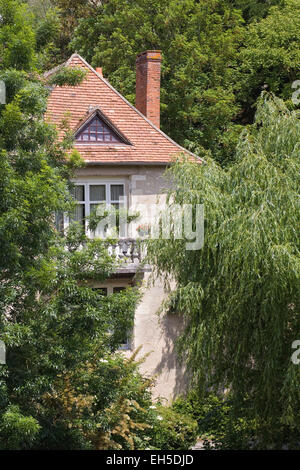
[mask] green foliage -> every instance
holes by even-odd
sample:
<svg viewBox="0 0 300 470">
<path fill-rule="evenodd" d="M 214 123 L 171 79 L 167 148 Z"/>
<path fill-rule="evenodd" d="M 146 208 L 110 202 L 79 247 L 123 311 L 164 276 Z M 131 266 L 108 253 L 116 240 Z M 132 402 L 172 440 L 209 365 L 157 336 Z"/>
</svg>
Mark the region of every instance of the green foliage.
<svg viewBox="0 0 300 470">
<path fill-rule="evenodd" d="M 126 361 L 121 355 L 107 354 L 97 361 L 83 363 L 76 369 L 57 376 L 54 390 L 51 390 L 43 396 L 43 401 L 46 406 L 47 415 L 54 413 L 57 417 L 51 430 L 47 430 L 47 448 L 65 449 L 70 448 L 76 449 L 80 448 L 102 450 L 109 449 L 124 450 L 140 448 L 145 448 L 148 441 L 146 430 L 150 429 L 150 423 L 154 418 L 151 406 L 150 382 L 143 379 L 137 369 L 138 363 L 134 361 L 135 355 Z M 45 448 L 45 443 L 41 442 L 41 448 Z"/>
<path fill-rule="evenodd" d="M 252 118 L 254 111 L 253 107 L 262 88 L 274 93 L 290 103 L 293 91 L 291 87 L 293 81 L 299 79 L 300 59 L 300 40 L 299 36 L 300 22 L 300 0 L 286 0 L 283 7 L 271 7 L 268 16 L 259 22 L 255 22 L 250 25 L 245 36 L 243 45 L 238 55 L 238 61 L 239 65 L 237 71 L 238 84 L 237 95 L 243 104 L 243 118 L 248 121 Z"/>
<path fill-rule="evenodd" d="M 41 17 L 37 25 L 36 34 L 37 49 L 40 50 L 43 48 L 47 47 L 50 43 L 54 43 L 59 32 L 60 25 L 58 15 L 56 10 L 48 9 L 42 19 Z"/>
<path fill-rule="evenodd" d="M 230 2 L 234 8 L 240 9 L 243 13 L 244 18 L 248 22 L 265 17 L 268 13 L 271 7 L 277 5 L 283 5 L 285 0 L 230 0 Z"/>
<path fill-rule="evenodd" d="M 35 8 L 34 10 L 35 14 L 34 29 L 36 33 L 37 62 L 39 69 L 45 70 L 49 70 L 59 63 L 63 61 L 60 52 L 60 44 L 61 26 L 58 9 L 47 7 L 45 11 L 44 15 L 39 16 Z"/>
<path fill-rule="evenodd" d="M 153 429 L 153 439 L 151 443 L 154 448 L 166 450 L 188 450 L 191 446 L 195 444 L 198 434 L 197 422 L 195 420 L 178 410 L 175 410 L 173 406 L 169 407 L 158 406 L 157 409 L 158 414 Z"/>
<path fill-rule="evenodd" d="M 248 396 L 251 401 L 252 418 L 260 420 L 270 432 L 264 436 L 273 444 L 277 433 L 287 439 L 299 435 L 299 368 L 291 362 L 292 342 L 298 337 L 299 327 L 300 268 L 299 257 L 299 146 L 300 124 L 298 113 L 287 109 L 281 100 L 264 94 L 260 100 L 255 127 L 240 138 L 235 162 L 225 171 L 209 159 L 204 165 L 177 163 L 171 171 L 176 189 L 171 193 L 175 204 L 205 204 L 205 241 L 203 249 L 196 251 L 186 251 L 184 240 L 155 240 L 149 244 L 150 259 L 157 265 L 159 274 L 166 272 L 177 281 L 176 300 L 177 311 L 183 315 L 187 325 L 178 347 L 193 374 L 194 381 L 201 390 L 231 388 L 234 402 Z"/>
<path fill-rule="evenodd" d="M 68 157 L 68 162 L 71 168 L 79 168 L 85 165 L 84 161 L 81 156 L 78 150 L 73 148 Z"/>
<path fill-rule="evenodd" d="M 51 2 L 54 7 L 56 7 L 58 13 L 60 24 L 60 34 L 56 43 L 58 47 L 61 59 L 65 60 L 69 57 L 70 53 L 69 45 L 74 36 L 74 32 L 80 19 L 94 16 L 99 6 L 99 0 L 52 0 Z"/>
<path fill-rule="evenodd" d="M 66 85 L 73 86 L 79 85 L 85 78 L 87 72 L 81 68 L 77 67 L 67 67 L 65 66 L 60 68 L 57 72 L 50 76 L 49 83 L 51 85 L 55 85 L 62 86 Z"/>
<path fill-rule="evenodd" d="M 0 426 L 0 450 L 21 450 L 31 446 L 35 440 L 39 431 L 40 427 L 37 421 L 31 417 L 27 417 L 22 414 L 17 406 L 10 406 L 1 417 Z"/>
<path fill-rule="evenodd" d="M 20 70 L 30 70 L 33 68 L 35 60 L 35 35 L 32 26 L 29 11 L 26 5 L 17 0 L 0 0 L 0 54 L 1 60 L 0 69 L 3 69 L 11 67 Z"/>
<path fill-rule="evenodd" d="M 236 450 L 244 450 L 252 447 L 257 436 L 256 422 L 248 418 L 245 407 L 241 407 L 237 410 L 234 408 L 229 396 L 208 394 L 204 397 L 199 395 L 197 391 L 195 390 L 190 392 L 187 396 L 183 396 L 176 399 L 172 406 L 176 411 L 191 416 L 198 424 L 198 435 L 203 442 L 203 446 L 207 449 Z"/>
</svg>

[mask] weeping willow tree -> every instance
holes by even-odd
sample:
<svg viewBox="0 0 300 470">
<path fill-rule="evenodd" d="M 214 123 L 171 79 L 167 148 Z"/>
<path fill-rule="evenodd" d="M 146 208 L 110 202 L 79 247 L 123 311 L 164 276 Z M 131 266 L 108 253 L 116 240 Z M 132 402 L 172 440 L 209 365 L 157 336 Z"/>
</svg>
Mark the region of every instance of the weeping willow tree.
<svg viewBox="0 0 300 470">
<path fill-rule="evenodd" d="M 300 366 L 291 361 L 293 340 L 300 339 L 300 320 L 299 311 L 300 275 L 299 238 L 300 128 L 299 111 L 289 111 L 281 100 L 264 93 L 259 101 L 254 127 L 241 136 L 237 149 L 235 163 L 225 170 L 209 159 L 203 165 L 178 162 L 170 170 L 176 189 L 170 193 L 169 204 L 204 204 L 205 218 L 205 246 L 199 251 L 187 251 L 185 240 L 156 240 L 149 243 L 149 254 L 159 273 L 176 280 L 177 287 L 170 297 L 173 306 L 185 319 L 186 329 L 178 343 L 179 353 L 192 373 L 194 382 L 199 391 L 230 389 L 235 404 L 248 403 L 249 417 L 257 420 L 263 428 L 264 439 L 271 446 L 278 446 L 285 442 L 300 443 Z"/>
</svg>

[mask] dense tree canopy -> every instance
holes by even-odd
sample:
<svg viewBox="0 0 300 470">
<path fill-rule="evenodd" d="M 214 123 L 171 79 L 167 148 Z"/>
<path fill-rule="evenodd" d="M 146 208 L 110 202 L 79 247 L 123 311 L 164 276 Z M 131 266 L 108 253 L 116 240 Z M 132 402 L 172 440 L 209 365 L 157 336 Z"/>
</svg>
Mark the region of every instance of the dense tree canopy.
<svg viewBox="0 0 300 470">
<path fill-rule="evenodd" d="M 0 47 L 1 67 L 13 67 L 21 70 L 29 70 L 33 65 L 35 57 L 35 35 L 32 26 L 32 18 L 29 10 L 25 4 L 21 4 L 18 0 L 8 2 L 4 0 L 0 0 Z"/>
<path fill-rule="evenodd" d="M 269 10 L 272 6 L 280 5 L 281 7 L 284 3 L 284 0 L 229 0 L 229 2 L 233 7 L 238 9 L 242 11 L 244 17 L 247 23 L 252 21 L 256 19 L 260 19 L 264 17 L 268 14 Z"/>
<path fill-rule="evenodd" d="M 299 78 L 300 62 L 300 39 L 299 35 L 300 25 L 300 2 L 296 0 L 286 0 L 283 7 L 275 7 L 271 8 L 267 17 L 258 22 L 253 23 L 248 27 L 244 42 L 238 57 L 239 66 L 237 70 L 238 84 L 237 93 L 238 99 L 242 103 L 243 117 L 246 121 L 251 121 L 250 117 L 254 114 L 254 105 L 262 89 L 270 91 L 281 97 L 290 105 L 292 94 L 292 83 Z"/>
</svg>

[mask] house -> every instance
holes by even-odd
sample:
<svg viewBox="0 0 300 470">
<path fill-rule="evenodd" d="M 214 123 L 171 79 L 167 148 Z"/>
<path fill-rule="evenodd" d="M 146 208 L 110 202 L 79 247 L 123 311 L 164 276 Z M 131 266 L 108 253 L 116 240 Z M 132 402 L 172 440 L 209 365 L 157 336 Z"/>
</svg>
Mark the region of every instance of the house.
<svg viewBox="0 0 300 470">
<path fill-rule="evenodd" d="M 93 69 L 79 54 L 73 54 L 65 65 L 72 67 L 81 67 L 87 72 L 86 79 L 78 86 L 53 87 L 49 98 L 46 118 L 58 127 L 67 116 L 74 135 L 74 146 L 80 153 L 87 165 L 77 171 L 75 185 L 75 197 L 78 202 L 75 218 L 78 222 L 86 223 L 85 219 L 98 204 L 105 203 L 115 207 L 130 206 L 133 210 L 142 207 L 143 216 L 148 208 L 164 201 L 163 189 L 166 185 L 164 171 L 174 157 L 182 152 L 191 155 L 160 130 L 160 85 L 161 51 L 147 51 L 138 55 L 136 63 L 136 107 L 132 106 L 103 76 L 101 68 Z M 165 297 L 162 283 L 157 279 L 153 285 L 147 285 L 152 272 L 149 266 L 139 267 L 141 255 L 138 251 L 134 237 L 124 233 L 117 245 L 112 248 L 113 252 L 126 262 L 105 285 L 94 285 L 107 294 L 111 294 L 138 282 L 142 282 L 141 288 L 143 293 L 142 299 L 136 310 L 134 332 L 129 340 L 124 339 L 123 349 L 134 350 L 141 345 L 141 355 L 149 354 L 141 368 L 144 375 L 157 376 L 155 395 L 168 399 L 184 390 L 185 384 L 185 369 L 178 364 L 174 350 L 174 341 L 182 327 L 180 319 L 173 315 L 160 317 L 157 314 Z"/>
</svg>

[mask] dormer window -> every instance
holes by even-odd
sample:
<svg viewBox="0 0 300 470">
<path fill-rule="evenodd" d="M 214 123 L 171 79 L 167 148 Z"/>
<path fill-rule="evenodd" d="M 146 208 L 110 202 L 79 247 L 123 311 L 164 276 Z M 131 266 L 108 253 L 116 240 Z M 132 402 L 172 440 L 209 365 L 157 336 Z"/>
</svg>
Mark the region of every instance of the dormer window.
<svg viewBox="0 0 300 470">
<path fill-rule="evenodd" d="M 103 121 L 102 121 L 96 116 L 89 124 L 85 126 L 83 130 L 76 137 L 76 141 L 93 142 L 102 142 L 100 143 L 109 142 L 107 143 L 113 142 L 117 142 L 121 143 L 122 142 L 114 132 L 105 125 Z"/>
<path fill-rule="evenodd" d="M 76 142 L 81 143 L 86 143 L 111 144 L 131 144 L 110 122 L 98 109 L 96 112 L 94 111 L 87 121 L 79 128 L 75 136 Z"/>
</svg>

